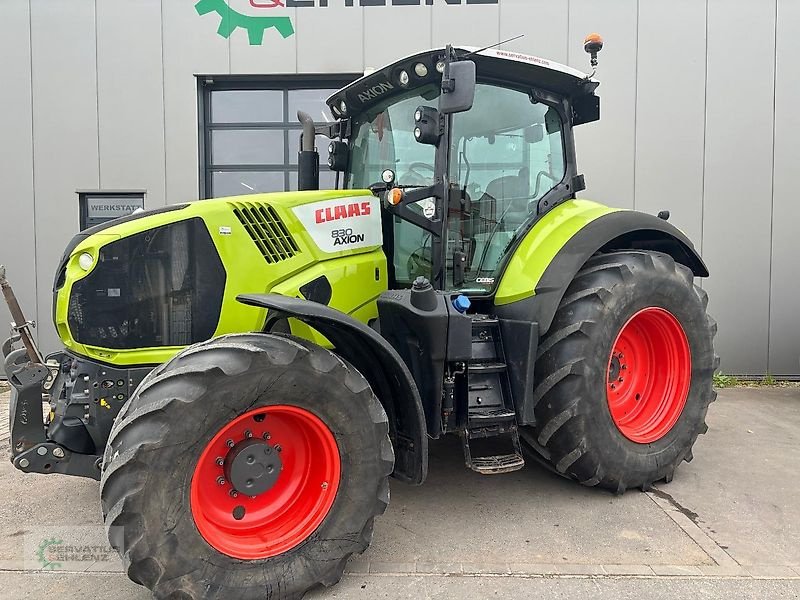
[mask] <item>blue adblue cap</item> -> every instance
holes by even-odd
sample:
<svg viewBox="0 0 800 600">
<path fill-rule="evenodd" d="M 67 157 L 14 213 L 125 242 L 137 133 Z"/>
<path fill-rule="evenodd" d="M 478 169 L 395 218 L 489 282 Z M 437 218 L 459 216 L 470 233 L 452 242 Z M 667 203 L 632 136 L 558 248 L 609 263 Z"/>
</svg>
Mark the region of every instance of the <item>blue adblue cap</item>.
<svg viewBox="0 0 800 600">
<path fill-rule="evenodd" d="M 471 303 L 468 297 L 463 295 L 460 295 L 452 301 L 452 303 L 455 309 L 460 313 L 464 313 L 471 307 Z"/>
</svg>

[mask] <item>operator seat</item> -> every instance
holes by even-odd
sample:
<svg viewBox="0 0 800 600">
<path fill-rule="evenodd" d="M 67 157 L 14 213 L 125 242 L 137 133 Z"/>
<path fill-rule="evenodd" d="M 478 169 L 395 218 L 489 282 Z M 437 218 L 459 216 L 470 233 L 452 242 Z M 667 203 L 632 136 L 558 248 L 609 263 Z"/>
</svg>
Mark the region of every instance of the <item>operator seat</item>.
<svg viewBox="0 0 800 600">
<path fill-rule="evenodd" d="M 529 203 L 531 199 L 529 168 L 521 168 L 517 175 L 511 175 L 498 178 L 488 184 L 483 194 L 478 201 L 481 213 L 484 217 L 499 221 L 502 217 L 506 223 L 513 224 L 514 228 L 524 222 L 529 214 Z"/>
</svg>

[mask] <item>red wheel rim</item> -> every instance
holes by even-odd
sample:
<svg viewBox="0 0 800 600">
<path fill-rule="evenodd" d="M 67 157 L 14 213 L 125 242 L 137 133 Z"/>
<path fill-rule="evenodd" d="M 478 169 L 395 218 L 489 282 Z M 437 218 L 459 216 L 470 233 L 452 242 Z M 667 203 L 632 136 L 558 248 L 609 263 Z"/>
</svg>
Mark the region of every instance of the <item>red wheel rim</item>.
<svg viewBox="0 0 800 600">
<path fill-rule="evenodd" d="M 613 346 L 608 366 L 607 397 L 611 416 L 620 432 L 631 441 L 643 444 L 651 443 L 661 439 L 672 429 L 682 413 L 688 396 L 691 380 L 691 354 L 687 337 L 682 326 L 674 315 L 662 308 L 650 307 L 637 312 L 622 328 Z"/>
<path fill-rule="evenodd" d="M 205 540 L 218 551 L 234 558 L 249 560 L 269 558 L 283 553 L 299 545 L 316 530 L 328 514 L 336 497 L 340 479 L 341 465 L 338 447 L 332 432 L 317 416 L 302 408 L 285 405 L 276 405 L 248 411 L 225 425 L 206 446 L 196 466 L 191 483 L 191 509 L 196 526 Z M 246 468 L 270 469 L 270 478 L 275 480 L 268 489 L 252 496 L 243 492 L 242 475 L 230 470 L 232 464 L 241 464 L 245 457 L 252 465 L 252 456 L 244 453 L 248 446 L 255 452 L 269 453 L 278 463 Z"/>
</svg>

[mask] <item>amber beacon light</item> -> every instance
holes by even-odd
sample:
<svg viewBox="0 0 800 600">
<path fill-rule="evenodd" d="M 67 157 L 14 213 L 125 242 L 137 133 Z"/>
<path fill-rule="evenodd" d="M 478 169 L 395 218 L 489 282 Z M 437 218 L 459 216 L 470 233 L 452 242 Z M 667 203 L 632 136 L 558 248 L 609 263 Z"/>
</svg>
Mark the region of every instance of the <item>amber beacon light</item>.
<svg viewBox="0 0 800 600">
<path fill-rule="evenodd" d="M 602 50 L 604 44 L 602 36 L 597 33 L 591 33 L 584 39 L 584 48 L 586 52 L 590 54 L 592 67 L 597 67 L 598 61 L 597 57 L 599 52 Z"/>
</svg>

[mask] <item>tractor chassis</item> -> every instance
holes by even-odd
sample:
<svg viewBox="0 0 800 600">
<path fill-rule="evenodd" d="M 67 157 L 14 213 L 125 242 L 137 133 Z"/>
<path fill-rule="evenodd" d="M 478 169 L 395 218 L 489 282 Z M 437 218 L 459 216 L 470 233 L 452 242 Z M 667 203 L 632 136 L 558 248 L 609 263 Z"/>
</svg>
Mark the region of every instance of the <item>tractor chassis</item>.
<svg viewBox="0 0 800 600">
<path fill-rule="evenodd" d="M 17 349 L 5 354 L 13 342 L 11 337 L 3 346 L 6 373 L 13 388 L 9 407 L 10 419 L 9 427 L 10 431 L 11 461 L 17 469 L 29 473 L 58 473 L 100 479 L 101 456 L 74 453 L 61 445 L 47 439 L 43 411 L 43 383 L 47 382 L 52 383 L 53 375 L 48 366 L 27 361 L 25 348 Z"/>
<path fill-rule="evenodd" d="M 63 352 L 48 356 L 44 363 L 31 361 L 26 347 L 17 347 L 21 337 L 15 332 L 1 345 L 5 370 L 12 388 L 9 410 L 11 461 L 16 468 L 26 473 L 61 474 L 100 479 L 104 445 L 114 420 L 124 402 L 151 368 L 116 369 Z M 109 394 L 108 383 L 113 381 L 115 396 Z M 79 413 L 89 425 L 90 430 L 80 424 Z M 45 407 L 49 407 L 49 416 L 45 417 Z"/>
</svg>

